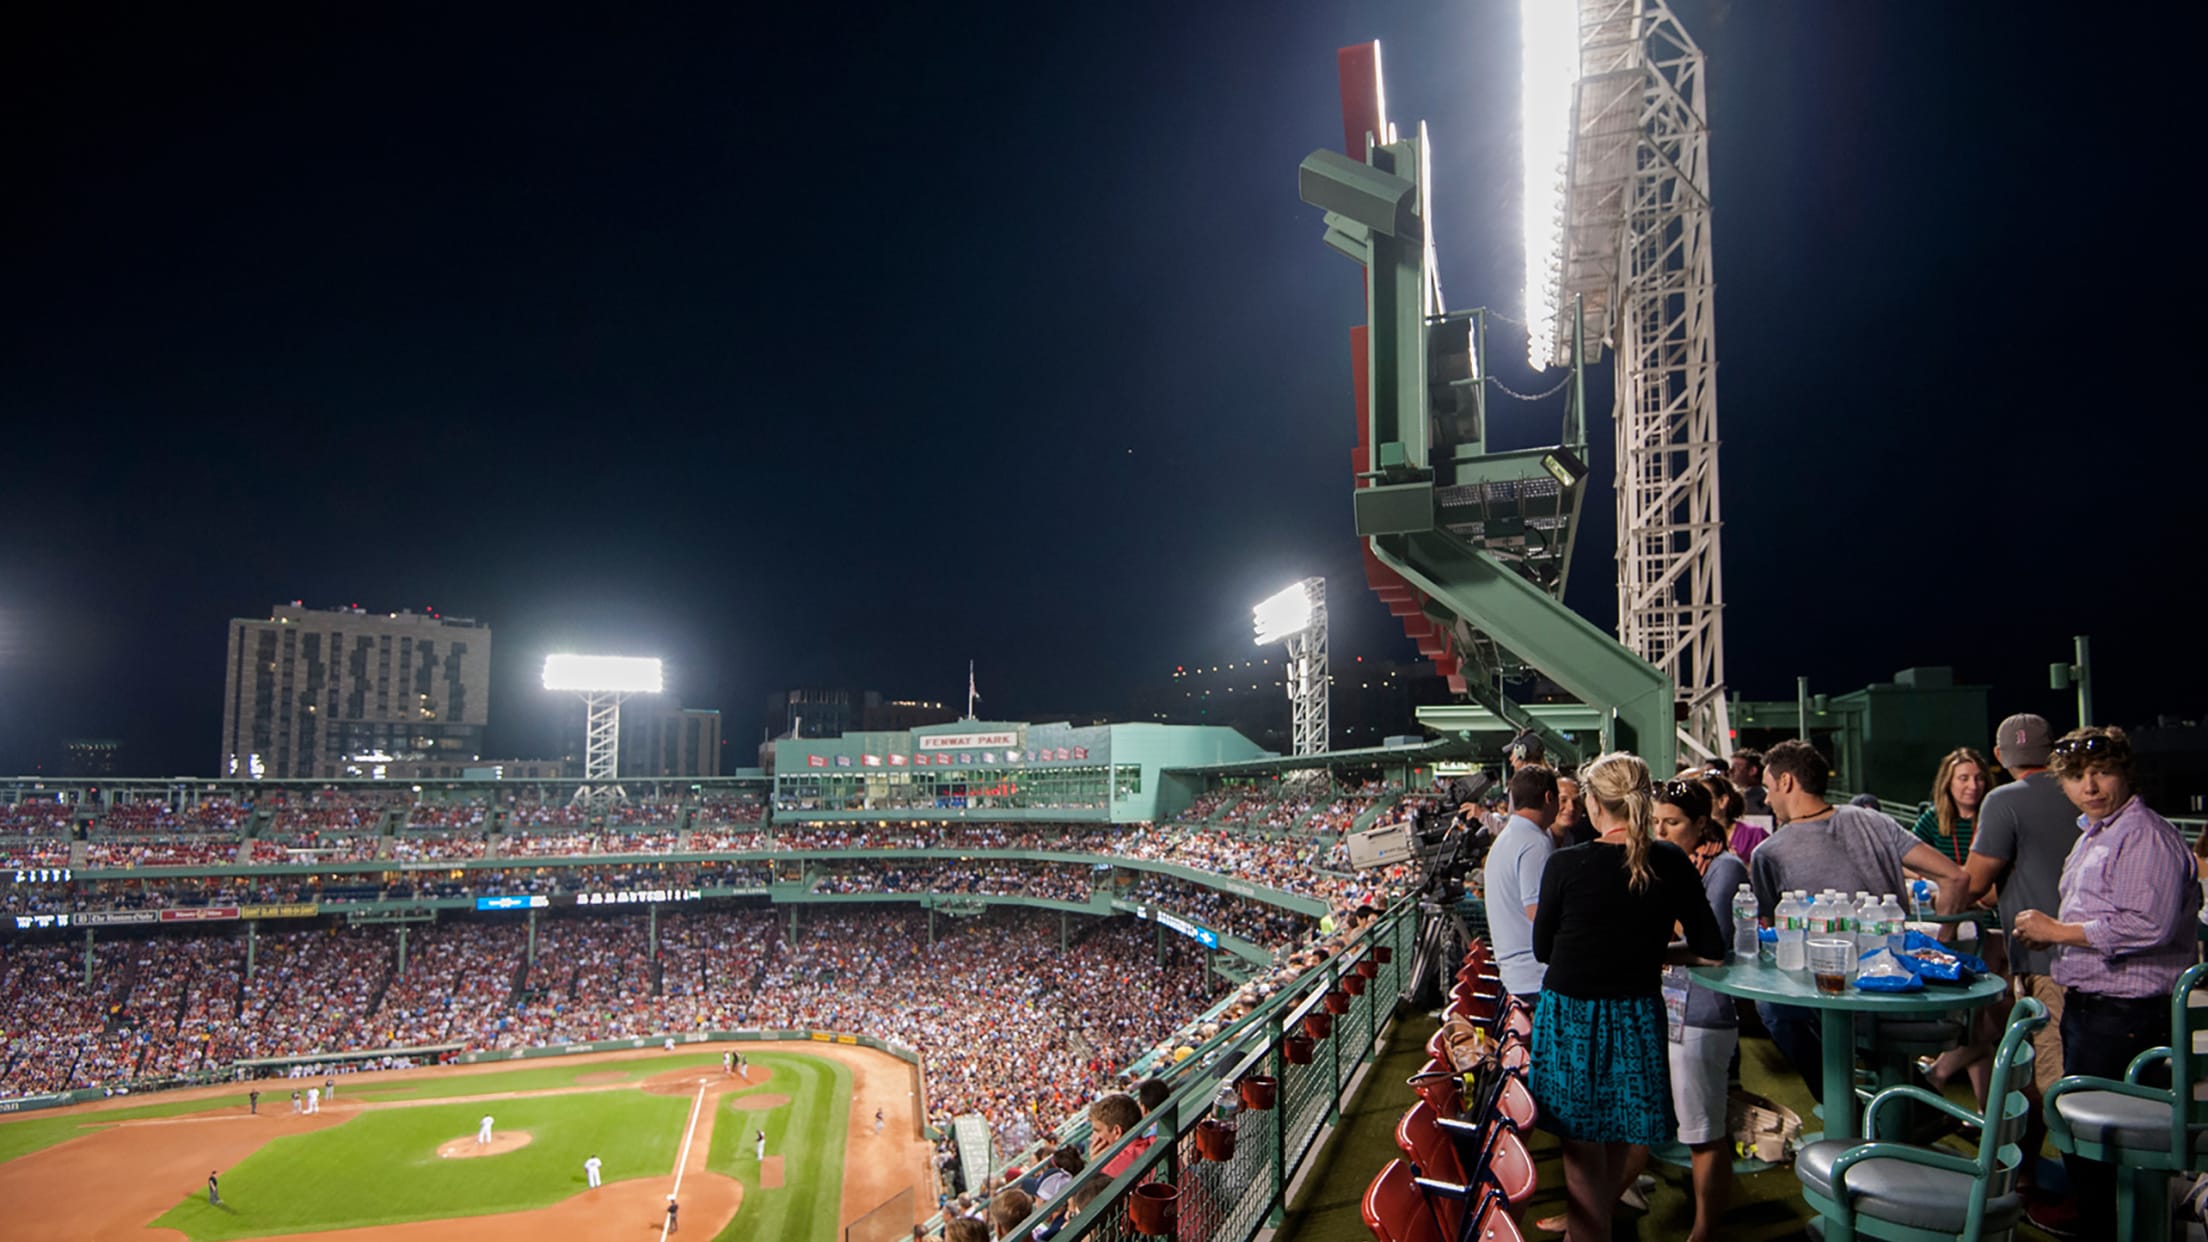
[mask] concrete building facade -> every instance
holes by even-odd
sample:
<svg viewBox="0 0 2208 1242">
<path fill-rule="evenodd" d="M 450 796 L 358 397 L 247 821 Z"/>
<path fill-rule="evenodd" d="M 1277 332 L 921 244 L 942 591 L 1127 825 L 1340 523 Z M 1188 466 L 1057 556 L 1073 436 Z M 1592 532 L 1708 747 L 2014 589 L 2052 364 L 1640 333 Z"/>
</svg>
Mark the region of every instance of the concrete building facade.
<svg viewBox="0 0 2208 1242">
<path fill-rule="evenodd" d="M 310 610 L 297 601 L 272 608 L 268 618 L 235 618 L 229 625 L 219 776 L 254 779 L 337 779 L 373 776 L 376 765 L 471 763 L 481 754 L 488 711 L 491 631 L 472 620 L 412 612 L 374 613 L 355 607 Z"/>
</svg>

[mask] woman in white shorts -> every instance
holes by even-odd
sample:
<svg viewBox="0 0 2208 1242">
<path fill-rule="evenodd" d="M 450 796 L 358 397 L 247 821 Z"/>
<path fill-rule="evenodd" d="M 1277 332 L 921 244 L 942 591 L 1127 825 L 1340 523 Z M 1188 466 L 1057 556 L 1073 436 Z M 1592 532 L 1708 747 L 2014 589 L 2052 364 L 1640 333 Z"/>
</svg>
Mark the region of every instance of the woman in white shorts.
<svg viewBox="0 0 2208 1242">
<path fill-rule="evenodd" d="M 1737 1016 L 1732 999 L 1691 983 L 1683 968 L 1669 968 L 1665 980 L 1665 997 L 1671 1032 L 1668 1048 L 1671 1086 L 1679 1141 L 1691 1150 L 1696 1215 L 1689 1242 L 1706 1242 L 1715 1236 L 1731 1190 L 1733 1153 L 1728 1122 L 1729 1070 L 1738 1043 Z M 1681 779 L 1657 785 L 1654 812 L 1656 834 L 1685 850 L 1702 872 L 1705 895 L 1729 944 L 1733 938 L 1732 899 L 1749 874 L 1740 857 L 1728 851 L 1711 818 L 1712 796 L 1696 779 Z"/>
</svg>

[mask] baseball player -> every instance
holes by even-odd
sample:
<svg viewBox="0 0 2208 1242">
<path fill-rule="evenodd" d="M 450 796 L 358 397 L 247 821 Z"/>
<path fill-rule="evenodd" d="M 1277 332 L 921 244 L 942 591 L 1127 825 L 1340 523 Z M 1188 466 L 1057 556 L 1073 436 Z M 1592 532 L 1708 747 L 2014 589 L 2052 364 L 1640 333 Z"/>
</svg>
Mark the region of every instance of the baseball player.
<svg viewBox="0 0 2208 1242">
<path fill-rule="evenodd" d="M 303 1112 L 302 1093 L 295 1088 L 290 1094 L 291 1112 L 296 1115 Z"/>
<path fill-rule="evenodd" d="M 665 1232 L 673 1233 L 678 1231 L 678 1219 L 679 1205 L 674 1195 L 670 1194 L 667 1202 Z"/>
<path fill-rule="evenodd" d="M 885 1115 L 882 1109 L 878 1108 L 874 1117 L 874 1131 L 876 1135 L 882 1134 L 885 1122 Z"/>
<path fill-rule="evenodd" d="M 223 1205 L 219 1195 L 218 1175 L 217 1171 L 211 1171 L 207 1181 L 208 1196 L 210 1205 L 217 1206 Z"/>
<path fill-rule="evenodd" d="M 584 1167 L 589 1188 L 599 1188 L 601 1184 L 601 1159 L 594 1155 L 584 1161 Z"/>
<path fill-rule="evenodd" d="M 311 1115 L 319 1113 L 320 1088 L 311 1087 L 307 1089 L 306 1106 L 306 1113 Z"/>
<path fill-rule="evenodd" d="M 766 1146 L 766 1136 L 762 1128 L 756 1135 L 756 1158 L 763 1162 Z"/>
<path fill-rule="evenodd" d="M 477 1142 L 482 1145 L 486 1145 L 492 1142 L 493 1134 L 493 1116 L 485 1115 L 480 1121 L 477 1136 Z"/>
<path fill-rule="evenodd" d="M 249 1107 L 251 1115 L 257 1115 L 258 1103 L 260 1096 L 260 1092 L 256 1089 L 249 1092 Z"/>
<path fill-rule="evenodd" d="M 334 1075 L 326 1078 L 323 1090 L 323 1099 L 334 1101 L 335 1095 L 335 1086 Z"/>
<path fill-rule="evenodd" d="M 733 1074 L 734 1070 L 734 1054 L 731 1052 L 724 1052 L 723 1060 L 724 1074 Z"/>
</svg>

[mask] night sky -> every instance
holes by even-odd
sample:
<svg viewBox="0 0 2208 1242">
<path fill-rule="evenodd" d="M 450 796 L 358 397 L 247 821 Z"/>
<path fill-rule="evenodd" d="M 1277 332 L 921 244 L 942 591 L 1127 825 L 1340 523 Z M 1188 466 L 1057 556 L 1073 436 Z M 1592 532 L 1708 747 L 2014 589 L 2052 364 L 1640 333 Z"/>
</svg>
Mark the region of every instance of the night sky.
<svg viewBox="0 0 2208 1242">
<path fill-rule="evenodd" d="M 5 324 L 0 349 L 0 771 L 26 771 L 66 735 L 122 736 L 136 772 L 210 772 L 217 756 L 224 622 L 288 600 L 476 616 L 494 626 L 493 752 L 571 749 L 533 670 L 553 647 L 664 655 L 681 699 L 726 711 L 731 762 L 749 762 L 767 690 L 820 683 L 955 699 L 974 658 L 988 717 L 1127 709 L 1130 689 L 1186 664 L 1248 655 L 1248 605 L 1302 574 L 1331 579 L 1335 656 L 1410 654 L 1359 577 L 1349 512 L 1348 327 L 1362 315 L 1358 281 L 1294 190 L 1297 161 L 1340 140 L 1334 49 L 1380 38 L 1393 120 L 1433 126 L 1442 279 L 1452 305 L 1520 309 L 1515 3 L 1017 5 L 989 18 L 931 6 L 775 6 L 661 20 L 627 11 L 580 19 L 532 6 L 111 9 L 73 4 L 14 21 L 5 45 Z M 2183 382 L 2199 331 L 2177 174 L 2196 146 L 2161 121 L 2190 114 L 2133 22 L 2076 21 L 2076 6 L 1687 3 L 1678 11 L 1710 55 L 1730 681 L 1750 697 L 1791 697 L 1797 672 L 1831 693 L 1935 662 L 2061 720 L 2044 668 L 2092 632 L 2104 716 L 2198 715 L 2208 688 L 2190 611 L 2201 562 L 2199 397 Z M 1571 601 L 1600 625 L 1614 621 L 1609 489 L 1590 495 Z M 1504 446 L 1554 434 L 1555 407 L 1500 409 L 1493 435 Z M 1544 388 L 1512 346 L 1499 377 L 1520 390 Z M 1593 427 L 1598 479 L 1610 477 L 1607 418 Z"/>
</svg>

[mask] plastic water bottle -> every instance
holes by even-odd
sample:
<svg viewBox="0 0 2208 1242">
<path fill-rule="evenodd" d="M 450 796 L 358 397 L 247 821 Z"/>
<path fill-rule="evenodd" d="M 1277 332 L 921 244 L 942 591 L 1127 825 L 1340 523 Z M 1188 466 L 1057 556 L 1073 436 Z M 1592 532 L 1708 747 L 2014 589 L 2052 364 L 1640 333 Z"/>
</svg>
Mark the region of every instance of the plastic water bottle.
<svg viewBox="0 0 2208 1242">
<path fill-rule="evenodd" d="M 1885 898 L 1873 898 L 1866 894 L 1858 913 L 1856 939 L 1859 955 L 1887 947 L 1889 931 Z"/>
<path fill-rule="evenodd" d="M 1907 930 L 1905 912 L 1899 899 L 1894 894 L 1885 894 L 1882 899 L 1883 915 L 1886 928 L 1886 947 L 1897 953 L 1901 952 L 1905 946 Z"/>
<path fill-rule="evenodd" d="M 1809 902 L 1809 907 L 1806 913 L 1806 933 L 1812 938 L 1824 938 L 1830 934 L 1832 918 L 1836 910 L 1837 899 L 1832 889 L 1821 891 L 1816 898 Z"/>
<path fill-rule="evenodd" d="M 1740 884 L 1732 900 L 1732 916 L 1734 924 L 1734 955 L 1743 964 L 1755 964 L 1759 958 L 1757 903 L 1750 884 Z"/>
<path fill-rule="evenodd" d="M 1786 892 L 1775 910 L 1775 921 L 1777 928 L 1776 965 L 1780 970 L 1801 971 L 1807 970 L 1806 945 L 1808 914 L 1802 892 Z"/>
</svg>

